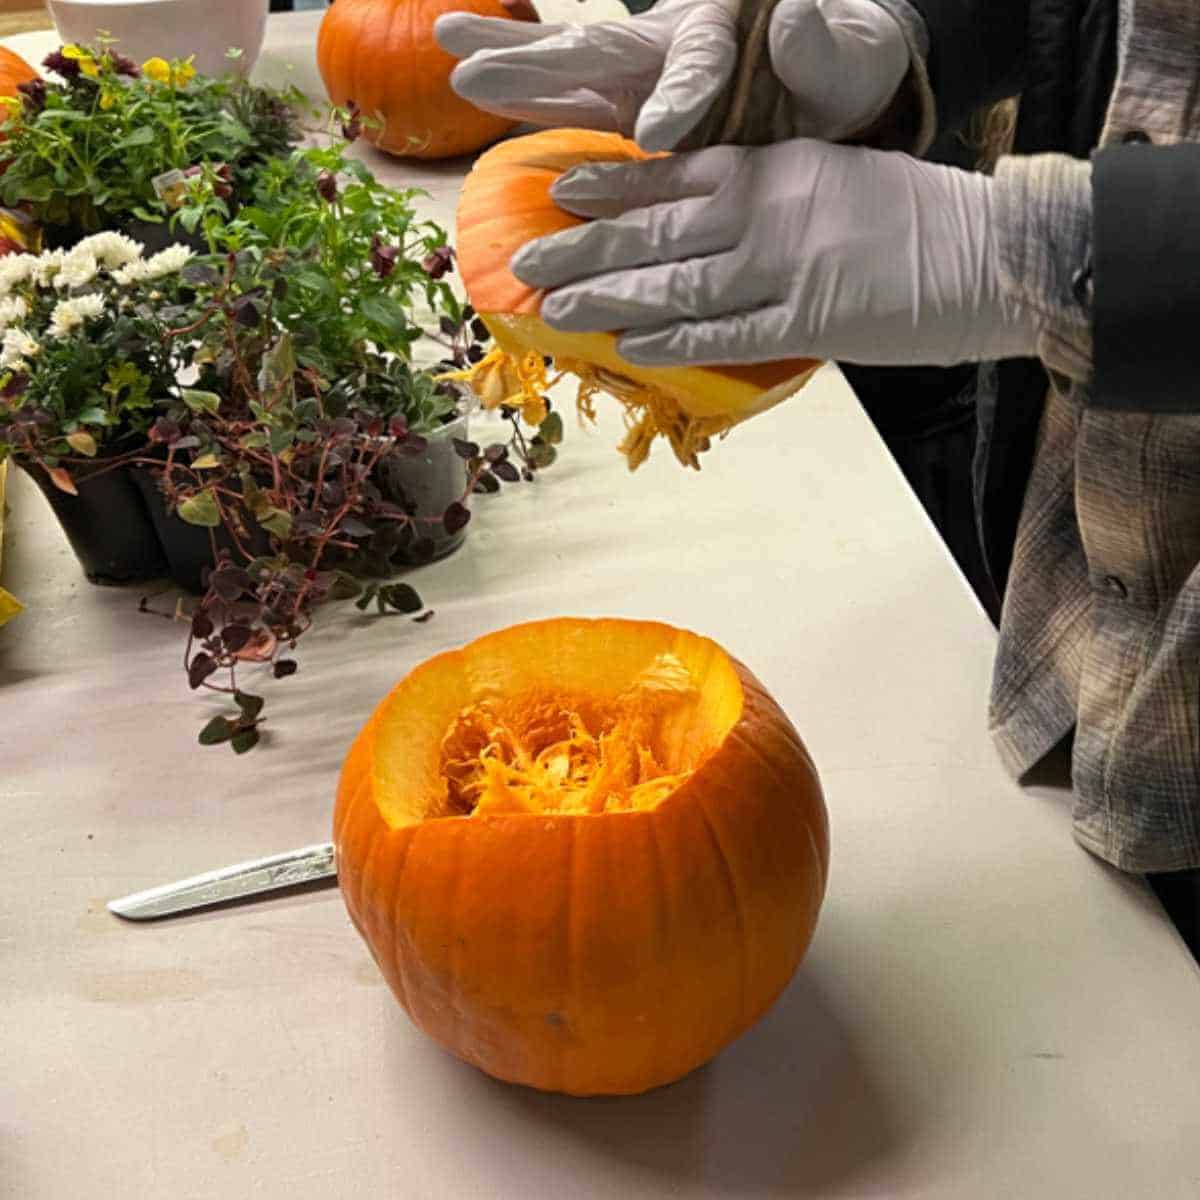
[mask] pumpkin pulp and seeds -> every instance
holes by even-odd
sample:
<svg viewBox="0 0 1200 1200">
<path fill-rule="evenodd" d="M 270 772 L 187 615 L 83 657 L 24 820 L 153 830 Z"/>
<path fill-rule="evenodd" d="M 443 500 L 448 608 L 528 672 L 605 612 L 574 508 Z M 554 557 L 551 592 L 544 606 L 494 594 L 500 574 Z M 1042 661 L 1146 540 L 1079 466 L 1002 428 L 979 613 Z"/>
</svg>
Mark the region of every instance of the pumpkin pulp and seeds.
<svg viewBox="0 0 1200 1200">
<path fill-rule="evenodd" d="M 560 356 L 554 360 L 555 374 L 550 374 L 547 359 L 537 352 L 514 354 L 496 347 L 469 370 L 450 373 L 447 377 L 466 381 L 488 411 L 504 405 L 519 409 L 527 422 L 537 426 L 547 414 L 545 393 L 566 376 L 573 375 L 578 381 L 576 404 L 580 419 L 595 422 L 594 398 L 600 393 L 614 397 L 624 408 L 626 435 L 617 448 L 625 457 L 631 471 L 645 462 L 656 436 L 665 436 L 680 464 L 699 469 L 699 455 L 710 448 L 712 438 L 726 433 L 736 421 L 727 416 L 701 417 L 688 414 L 669 393 L 584 361 Z"/>
<path fill-rule="evenodd" d="M 663 653 L 614 700 L 607 703 L 552 694 L 509 702 L 484 700 L 462 709 L 442 740 L 440 767 L 447 786 L 447 805 L 450 815 L 558 812 L 580 814 L 653 809 L 692 774 L 695 764 L 680 770 L 664 724 L 680 715 L 681 708 L 698 703 L 699 693 L 686 666 L 671 653 Z"/>
</svg>

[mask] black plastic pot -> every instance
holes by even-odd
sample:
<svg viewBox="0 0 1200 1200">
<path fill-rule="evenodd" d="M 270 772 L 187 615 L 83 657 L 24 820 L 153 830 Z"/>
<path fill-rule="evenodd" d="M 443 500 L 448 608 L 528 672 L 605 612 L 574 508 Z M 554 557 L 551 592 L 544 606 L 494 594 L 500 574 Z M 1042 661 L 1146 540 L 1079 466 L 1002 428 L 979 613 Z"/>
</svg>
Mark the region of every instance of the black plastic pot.
<svg viewBox="0 0 1200 1200">
<path fill-rule="evenodd" d="M 453 534 L 447 533 L 440 520 L 449 504 L 462 499 L 468 480 L 468 465 L 453 448 L 453 438 L 467 440 L 469 417 L 465 414 L 428 436 L 426 448 L 419 454 L 392 455 L 377 476 L 378 485 L 390 501 L 415 507 L 416 526 L 405 527 L 397 546 L 388 556 L 395 566 L 417 565 L 445 557 L 461 546 L 466 538 L 467 526 Z"/>
<path fill-rule="evenodd" d="M 117 585 L 164 577 L 167 573 L 168 564 L 146 504 L 127 467 L 103 470 L 89 476 L 72 473 L 78 495 L 72 496 L 55 487 L 43 469 L 33 464 L 20 464 L 45 495 L 89 581 L 103 585 Z"/>
<path fill-rule="evenodd" d="M 217 551 L 228 550 L 237 558 L 233 541 L 223 528 L 210 529 L 189 524 L 168 510 L 157 480 L 149 468 L 138 466 L 130 469 L 131 478 L 147 510 L 167 565 L 169 577 L 181 589 L 197 595 L 205 591 L 203 574 L 214 562 L 213 545 L 215 540 Z M 245 547 L 253 555 L 265 555 L 270 553 L 269 535 L 251 521 L 247 521 L 250 542 Z"/>
</svg>

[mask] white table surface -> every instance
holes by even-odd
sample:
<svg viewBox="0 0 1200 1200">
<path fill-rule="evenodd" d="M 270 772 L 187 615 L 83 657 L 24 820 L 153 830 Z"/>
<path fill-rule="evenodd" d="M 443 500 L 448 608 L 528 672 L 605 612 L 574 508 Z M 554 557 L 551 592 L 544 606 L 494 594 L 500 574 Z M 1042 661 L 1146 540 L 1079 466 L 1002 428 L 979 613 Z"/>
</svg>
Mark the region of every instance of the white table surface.
<svg viewBox="0 0 1200 1200">
<path fill-rule="evenodd" d="M 1016 786 L 1003 775 L 984 730 L 992 631 L 837 371 L 826 369 L 797 399 L 738 430 L 691 475 L 661 451 L 632 478 L 613 450 L 620 424 L 610 404 L 595 432 L 570 429 L 560 462 L 537 483 L 480 500 L 466 548 L 412 577 L 438 615 L 426 625 L 327 612 L 300 650 L 300 674 L 271 689 L 270 741 L 244 759 L 194 744 L 205 706 L 182 681 L 180 630 L 135 610 L 137 593 L 86 585 L 41 496 L 17 475 L 3 581 L 30 609 L 0 633 L 0 1187 L 3 1200 L 273 1197 L 542 1200 L 662 1197 L 1181 1198 L 1200 1196 L 1200 973 L 1143 885 L 1109 870 L 1073 844 L 1065 792 Z M 391 684 L 422 658 L 512 621 L 567 613 L 661 618 L 713 636 L 758 671 L 807 739 L 825 782 L 832 826 L 832 881 L 816 939 L 790 990 L 764 1021 L 703 1071 L 641 1099 L 577 1101 L 500 1085 L 448 1057 L 409 1027 L 331 890 L 137 927 L 107 914 L 106 899 L 159 881 L 328 837 L 338 763 L 355 731 Z M 431 215 L 448 221 L 460 168 L 382 168 L 432 187 Z M 274 45 L 306 21 L 272 21 Z"/>
</svg>

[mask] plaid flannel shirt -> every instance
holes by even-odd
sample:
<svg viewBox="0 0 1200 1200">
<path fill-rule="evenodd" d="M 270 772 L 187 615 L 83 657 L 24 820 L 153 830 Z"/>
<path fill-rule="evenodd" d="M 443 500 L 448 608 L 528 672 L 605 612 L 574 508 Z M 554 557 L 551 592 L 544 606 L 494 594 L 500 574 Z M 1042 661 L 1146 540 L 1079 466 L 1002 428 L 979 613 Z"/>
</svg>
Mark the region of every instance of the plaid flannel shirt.
<svg viewBox="0 0 1200 1200">
<path fill-rule="evenodd" d="M 990 705 L 990 727 L 1003 761 L 1014 775 L 1024 774 L 1073 729 L 1074 834 L 1084 847 L 1123 870 L 1154 872 L 1200 866 L 1200 414 L 1117 411 L 1092 404 L 1092 342 L 1086 268 L 1092 257 L 1091 164 L 1055 154 L 1003 159 L 996 172 L 997 224 L 1006 284 L 1042 314 L 1045 327 L 1038 350 L 1052 376 L 1032 472 L 1027 488 L 1004 602 Z M 1191 0 L 1121 0 L 1117 74 L 1100 145 L 1146 140 L 1159 146 L 1200 140 L 1200 5 Z M 902 0 L 879 0 L 901 18 L 915 43 L 921 38 L 920 17 Z"/>
</svg>

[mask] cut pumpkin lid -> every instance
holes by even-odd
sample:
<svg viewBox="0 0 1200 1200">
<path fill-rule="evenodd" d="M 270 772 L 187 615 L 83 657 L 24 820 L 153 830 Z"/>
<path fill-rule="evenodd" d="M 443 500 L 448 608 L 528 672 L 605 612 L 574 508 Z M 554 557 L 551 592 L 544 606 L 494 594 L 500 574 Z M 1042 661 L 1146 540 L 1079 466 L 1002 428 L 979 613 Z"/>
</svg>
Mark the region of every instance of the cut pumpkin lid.
<svg viewBox="0 0 1200 1200">
<path fill-rule="evenodd" d="M 493 335 L 497 347 L 478 365 L 462 373 L 489 409 L 503 404 L 522 409 L 528 420 L 544 413 L 544 391 L 569 373 L 579 380 L 577 403 L 583 418 L 594 417 L 593 398 L 602 393 L 613 397 L 625 407 L 627 434 L 620 447 L 632 470 L 643 463 L 656 437 L 666 437 L 681 464 L 698 468 L 698 456 L 736 424 L 796 393 L 821 364 L 813 359 L 801 359 L 734 367 L 639 367 L 621 358 L 613 334 L 568 334 L 553 330 L 538 317 L 544 293 L 521 283 L 508 268 L 512 257 L 525 243 L 584 223 L 555 205 L 549 190 L 563 172 L 585 163 L 640 161 L 650 157 L 632 142 L 615 134 L 576 130 L 546 130 L 500 144 L 480 157 L 465 181 L 458 209 L 456 244 L 459 267 L 469 299 Z M 555 371 L 546 370 L 546 357 L 552 359 Z"/>
</svg>

